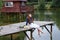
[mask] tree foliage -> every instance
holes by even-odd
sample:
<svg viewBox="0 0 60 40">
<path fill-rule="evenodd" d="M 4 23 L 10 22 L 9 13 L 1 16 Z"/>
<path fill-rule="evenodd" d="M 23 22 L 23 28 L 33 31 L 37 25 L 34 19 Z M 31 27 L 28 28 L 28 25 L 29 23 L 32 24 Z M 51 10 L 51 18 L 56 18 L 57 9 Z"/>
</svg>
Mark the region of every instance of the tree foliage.
<svg viewBox="0 0 60 40">
<path fill-rule="evenodd" d="M 60 6 L 60 0 L 53 0 L 52 4 L 52 8 L 53 7 L 59 8 Z"/>
<path fill-rule="evenodd" d="M 38 2 L 38 0 L 28 0 L 28 2 Z"/>
<path fill-rule="evenodd" d="M 0 0 L 0 10 L 2 6 L 2 0 Z"/>
<path fill-rule="evenodd" d="M 39 0 L 39 7 L 37 8 L 41 9 L 45 9 L 45 0 Z"/>
</svg>

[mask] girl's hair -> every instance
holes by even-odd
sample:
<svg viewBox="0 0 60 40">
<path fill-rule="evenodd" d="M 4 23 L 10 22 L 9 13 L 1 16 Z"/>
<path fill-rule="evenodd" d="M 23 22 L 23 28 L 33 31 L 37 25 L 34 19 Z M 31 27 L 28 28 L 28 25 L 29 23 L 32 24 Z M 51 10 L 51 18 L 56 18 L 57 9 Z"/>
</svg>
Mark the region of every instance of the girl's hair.
<svg viewBox="0 0 60 40">
<path fill-rule="evenodd" d="M 28 14 L 27 16 L 32 17 L 32 14 Z"/>
</svg>

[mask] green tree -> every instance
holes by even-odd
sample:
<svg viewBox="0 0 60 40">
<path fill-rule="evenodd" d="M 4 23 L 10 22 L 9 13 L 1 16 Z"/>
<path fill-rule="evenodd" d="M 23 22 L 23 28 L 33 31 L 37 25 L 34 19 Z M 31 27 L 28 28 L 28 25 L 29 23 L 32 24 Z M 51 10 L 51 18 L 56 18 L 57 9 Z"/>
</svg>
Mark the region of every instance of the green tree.
<svg viewBox="0 0 60 40">
<path fill-rule="evenodd" d="M 2 0 L 0 0 L 0 10 L 2 7 Z"/>
<path fill-rule="evenodd" d="M 28 2 L 38 2 L 38 0 L 28 0 Z"/>
<path fill-rule="evenodd" d="M 60 0 L 55 0 L 51 1 L 53 2 L 51 7 L 53 7 L 60 8 Z"/>
<path fill-rule="evenodd" d="M 45 9 L 45 0 L 39 0 L 38 3 L 39 7 L 37 8 L 41 9 Z"/>
<path fill-rule="evenodd" d="M 52 19 L 55 21 L 58 28 L 60 31 L 60 9 L 56 9 L 58 10 L 52 10 L 53 14 L 52 15 Z"/>
<path fill-rule="evenodd" d="M 53 1 L 51 0 L 44 0 L 47 2 Z"/>
<path fill-rule="evenodd" d="M 38 4 L 38 0 L 28 0 L 28 3 L 32 5 L 37 5 Z"/>
</svg>

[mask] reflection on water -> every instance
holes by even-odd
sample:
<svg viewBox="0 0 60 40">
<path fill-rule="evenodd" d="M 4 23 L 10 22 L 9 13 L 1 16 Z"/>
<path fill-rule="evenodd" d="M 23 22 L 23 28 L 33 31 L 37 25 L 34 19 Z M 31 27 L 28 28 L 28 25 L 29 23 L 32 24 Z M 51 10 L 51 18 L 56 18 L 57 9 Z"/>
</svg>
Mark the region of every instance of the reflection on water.
<svg viewBox="0 0 60 40">
<path fill-rule="evenodd" d="M 35 11 L 34 16 L 34 20 L 45 21 L 54 21 L 55 23 L 53 26 L 53 31 L 52 38 L 53 36 L 52 40 L 60 40 L 60 10 L 42 10 L 38 11 Z M 50 36 L 46 29 L 44 27 L 43 30 L 44 34 L 41 34 L 41 36 L 38 36 L 37 31 L 37 30 L 34 31 L 33 36 L 35 40 L 50 40 Z M 50 28 L 48 27 L 47 25 L 48 29 Z M 29 33 L 28 32 L 28 34 L 29 34 Z"/>
<path fill-rule="evenodd" d="M 54 21 L 57 25 L 57 26 L 60 30 L 60 24 L 59 26 L 60 22 L 60 18 L 59 20 L 60 16 L 60 10 L 47 10 L 43 11 L 45 10 L 41 10 L 39 11 L 35 11 L 34 16 L 35 21 L 36 20 L 43 21 Z"/>
</svg>

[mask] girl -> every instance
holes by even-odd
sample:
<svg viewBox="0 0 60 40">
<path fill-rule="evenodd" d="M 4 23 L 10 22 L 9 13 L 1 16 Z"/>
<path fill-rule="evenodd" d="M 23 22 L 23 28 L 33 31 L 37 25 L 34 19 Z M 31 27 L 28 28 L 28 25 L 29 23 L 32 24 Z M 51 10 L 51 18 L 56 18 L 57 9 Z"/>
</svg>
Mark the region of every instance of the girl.
<svg viewBox="0 0 60 40">
<path fill-rule="evenodd" d="M 36 28 L 38 31 L 38 35 L 40 35 L 40 32 L 43 33 L 40 29 L 40 26 L 34 23 L 33 24 L 33 19 L 31 14 L 28 14 L 26 20 L 26 25 L 30 24 L 29 25 L 29 27 L 34 28 Z"/>
</svg>

